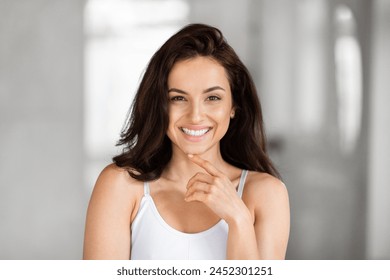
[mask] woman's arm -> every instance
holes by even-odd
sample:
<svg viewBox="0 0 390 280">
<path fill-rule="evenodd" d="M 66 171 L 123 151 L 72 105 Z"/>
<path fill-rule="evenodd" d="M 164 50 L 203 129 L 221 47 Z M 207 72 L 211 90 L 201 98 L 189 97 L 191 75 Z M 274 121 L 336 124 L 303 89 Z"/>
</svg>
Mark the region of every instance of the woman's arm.
<svg viewBox="0 0 390 280">
<path fill-rule="evenodd" d="M 110 165 L 103 170 L 96 183 L 91 197 L 87 213 L 85 232 L 83 259 L 130 259 L 130 246 L 131 234 L 130 227 L 131 219 L 136 203 L 135 188 L 130 188 L 131 184 L 128 173 L 114 165 Z"/>
<path fill-rule="evenodd" d="M 246 206 L 243 212 L 244 216 L 238 213 L 228 222 L 229 228 L 228 238 L 227 245 L 227 259 L 245 260 L 246 259 L 260 259 L 260 254 L 258 249 L 252 216 Z"/>
<path fill-rule="evenodd" d="M 229 224 L 229 232 L 227 250 L 227 259 L 284 259 L 286 252 L 289 234 L 290 218 L 288 193 L 283 183 L 268 174 L 252 173 L 246 184 L 243 200 L 252 212 L 248 209 L 249 214 L 243 215 L 238 213 Z"/>
<path fill-rule="evenodd" d="M 284 259 L 286 252 L 288 243 L 290 226 L 290 213 L 288 193 L 284 184 L 277 179 L 267 174 L 255 173 L 250 180 L 248 186 L 247 191 L 243 197 L 243 199 L 254 212 L 254 229 L 256 237 L 256 241 L 260 259 Z"/>
</svg>

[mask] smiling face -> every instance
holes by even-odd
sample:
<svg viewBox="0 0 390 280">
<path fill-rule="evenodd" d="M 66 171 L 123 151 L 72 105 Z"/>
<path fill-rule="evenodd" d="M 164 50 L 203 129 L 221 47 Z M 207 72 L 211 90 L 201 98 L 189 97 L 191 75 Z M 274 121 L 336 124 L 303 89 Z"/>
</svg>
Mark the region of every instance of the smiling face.
<svg viewBox="0 0 390 280">
<path fill-rule="evenodd" d="M 197 57 L 190 59 L 177 62 L 173 67 L 168 77 L 169 107 L 169 124 L 167 134 L 172 142 L 173 153 L 180 152 L 195 154 L 203 154 L 211 151 L 219 153 L 219 142 L 225 134 L 229 126 L 230 118 L 234 113 L 231 90 L 225 69 L 217 62 L 207 57 Z"/>
</svg>

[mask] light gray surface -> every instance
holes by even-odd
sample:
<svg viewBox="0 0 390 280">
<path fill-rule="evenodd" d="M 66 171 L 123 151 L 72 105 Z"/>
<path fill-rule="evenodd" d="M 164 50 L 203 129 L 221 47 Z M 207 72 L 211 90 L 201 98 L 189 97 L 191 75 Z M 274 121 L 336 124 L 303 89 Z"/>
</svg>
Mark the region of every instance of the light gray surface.
<svg viewBox="0 0 390 280">
<path fill-rule="evenodd" d="M 0 259 L 81 259 L 83 227 L 85 213 L 86 197 L 83 192 L 82 108 L 83 96 L 83 41 L 82 2 L 77 0 L 73 1 L 35 1 L 0 1 L 0 167 Z"/>
<path fill-rule="evenodd" d="M 390 174 L 389 170 L 390 166 L 390 112 L 389 108 L 390 102 L 390 56 L 389 52 L 390 46 L 390 3 L 386 0 L 377 0 L 373 13 L 374 16 L 373 21 L 374 26 L 372 38 L 373 46 L 372 45 L 373 57 L 371 65 L 372 69 L 372 80 L 371 91 L 372 99 L 371 110 L 372 114 L 370 132 L 370 156 L 368 190 L 368 203 L 367 246 L 367 258 L 374 259 L 390 259 Z"/>
</svg>

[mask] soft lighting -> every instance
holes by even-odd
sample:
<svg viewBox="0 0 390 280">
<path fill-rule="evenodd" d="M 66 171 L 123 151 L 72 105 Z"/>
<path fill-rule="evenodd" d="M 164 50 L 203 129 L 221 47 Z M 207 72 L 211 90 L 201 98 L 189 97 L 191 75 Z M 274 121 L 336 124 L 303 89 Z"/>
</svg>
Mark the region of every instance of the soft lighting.
<svg viewBox="0 0 390 280">
<path fill-rule="evenodd" d="M 349 153 L 353 152 L 360 134 L 362 109 L 362 67 L 360 46 L 355 36 L 356 26 L 352 11 L 347 6 L 339 6 L 335 12 L 336 26 L 338 35 L 335 42 L 336 85 L 337 89 L 338 105 L 338 119 L 341 150 L 345 153 Z"/>
</svg>

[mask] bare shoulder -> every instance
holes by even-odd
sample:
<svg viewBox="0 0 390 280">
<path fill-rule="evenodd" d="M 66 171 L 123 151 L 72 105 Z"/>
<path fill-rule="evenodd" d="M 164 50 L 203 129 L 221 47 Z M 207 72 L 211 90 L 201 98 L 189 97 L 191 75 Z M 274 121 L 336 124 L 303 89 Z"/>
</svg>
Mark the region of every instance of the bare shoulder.
<svg viewBox="0 0 390 280">
<path fill-rule="evenodd" d="M 267 208 L 267 206 L 271 206 L 273 204 L 278 204 L 281 206 L 288 206 L 288 194 L 287 189 L 285 185 L 282 181 L 275 177 L 269 174 L 260 172 L 250 171 L 248 174 L 243 195 L 243 199 L 246 203 L 249 208 L 256 209 Z"/>
<path fill-rule="evenodd" d="M 257 172 L 253 171 L 249 171 L 248 175 L 246 180 L 245 189 L 251 192 L 255 192 L 260 194 L 264 194 L 268 193 L 273 194 L 278 194 L 278 193 L 282 194 L 286 192 L 286 187 L 282 181 L 275 177 L 267 173 Z"/>
<path fill-rule="evenodd" d="M 99 204 L 103 204 L 107 207 L 114 206 L 121 206 L 120 208 L 128 211 L 131 213 L 137 205 L 143 194 L 143 183 L 131 177 L 125 169 L 119 167 L 114 164 L 110 164 L 103 169 L 96 182 L 91 198 L 91 203 Z"/>
<path fill-rule="evenodd" d="M 132 178 L 125 169 L 120 168 L 112 164 L 103 169 L 97 180 L 88 206 L 85 230 L 84 247 L 83 259 L 129 259 L 130 237 L 131 236 L 130 227 L 132 220 L 136 214 L 140 200 L 143 194 L 143 183 Z"/>
<path fill-rule="evenodd" d="M 262 259 L 284 259 L 288 242 L 290 223 L 290 213 L 288 193 L 285 184 L 278 179 L 266 173 L 254 172 L 249 172 L 243 195 L 243 199 L 248 208 L 253 216 L 254 225 L 258 247 L 260 248 L 260 254 Z"/>
<path fill-rule="evenodd" d="M 102 191 L 109 191 L 113 192 L 117 191 L 126 192 L 133 192 L 137 193 L 143 185 L 143 183 L 131 177 L 127 171 L 123 168 L 119 167 L 114 164 L 110 164 L 103 169 L 98 178 L 96 184 L 94 188 Z"/>
</svg>

